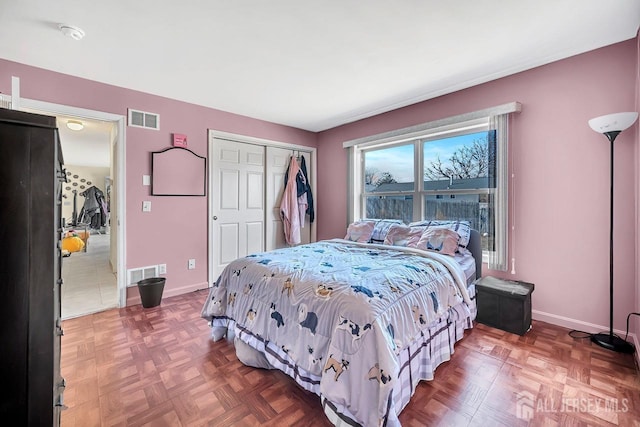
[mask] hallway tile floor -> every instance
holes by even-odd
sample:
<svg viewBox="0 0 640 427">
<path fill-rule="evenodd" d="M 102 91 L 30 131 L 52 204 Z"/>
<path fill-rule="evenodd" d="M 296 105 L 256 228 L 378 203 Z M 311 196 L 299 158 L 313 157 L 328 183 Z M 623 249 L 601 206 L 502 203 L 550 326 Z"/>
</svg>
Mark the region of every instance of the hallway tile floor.
<svg viewBox="0 0 640 427">
<path fill-rule="evenodd" d="M 110 244 L 110 236 L 106 234 L 91 233 L 87 247 L 87 252 L 74 252 L 68 257 L 63 257 L 62 272 L 63 282 L 61 295 L 62 299 L 62 320 L 81 316 L 117 307 L 118 298 L 116 277 L 112 270 L 109 262 Z"/>
</svg>

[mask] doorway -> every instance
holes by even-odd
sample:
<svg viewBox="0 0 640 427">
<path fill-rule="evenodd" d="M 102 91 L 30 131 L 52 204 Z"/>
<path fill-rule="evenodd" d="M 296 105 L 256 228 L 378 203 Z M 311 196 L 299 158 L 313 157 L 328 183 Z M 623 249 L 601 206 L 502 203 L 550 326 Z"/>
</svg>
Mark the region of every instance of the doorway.
<svg viewBox="0 0 640 427">
<path fill-rule="evenodd" d="M 125 251 L 124 194 L 125 116 L 21 98 L 20 110 L 57 117 L 67 181 L 63 186 L 63 236 L 76 237 L 85 237 L 84 246 L 63 257 L 62 320 L 81 316 L 113 308 L 126 306 L 126 271 L 124 267 Z M 83 210 L 85 202 L 98 192 L 103 196 L 98 205 L 104 206 L 98 218 L 91 209 Z M 71 131 L 66 125 L 69 120 L 82 122 L 83 131 Z"/>
<path fill-rule="evenodd" d="M 118 306 L 118 294 L 116 272 L 116 265 L 111 264 L 112 245 L 110 220 L 113 176 L 115 170 L 112 158 L 112 137 L 115 133 L 115 124 L 112 122 L 57 115 L 57 121 L 66 174 L 66 181 L 62 188 L 62 215 L 64 227 L 63 238 L 72 240 L 63 240 L 63 249 L 66 242 L 79 242 L 75 237 L 83 241 L 82 247 L 67 244 L 74 251 L 67 253 L 63 260 L 61 298 L 62 320 L 107 310 Z M 71 123 L 73 130 L 66 125 Z"/>
</svg>

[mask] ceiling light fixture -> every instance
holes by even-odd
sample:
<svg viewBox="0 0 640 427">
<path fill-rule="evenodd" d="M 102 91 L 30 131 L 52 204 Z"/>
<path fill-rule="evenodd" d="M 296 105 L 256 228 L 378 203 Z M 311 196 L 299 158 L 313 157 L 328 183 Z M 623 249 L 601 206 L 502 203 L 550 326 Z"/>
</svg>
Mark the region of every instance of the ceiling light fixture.
<svg viewBox="0 0 640 427">
<path fill-rule="evenodd" d="M 59 24 L 58 26 L 61 32 L 66 36 L 70 37 L 75 40 L 80 40 L 85 36 L 85 32 L 81 29 L 77 27 L 65 24 Z"/>
<path fill-rule="evenodd" d="M 66 124 L 68 128 L 75 131 L 79 131 L 83 129 L 84 128 L 84 124 L 82 122 L 75 120 L 68 120 Z"/>
</svg>

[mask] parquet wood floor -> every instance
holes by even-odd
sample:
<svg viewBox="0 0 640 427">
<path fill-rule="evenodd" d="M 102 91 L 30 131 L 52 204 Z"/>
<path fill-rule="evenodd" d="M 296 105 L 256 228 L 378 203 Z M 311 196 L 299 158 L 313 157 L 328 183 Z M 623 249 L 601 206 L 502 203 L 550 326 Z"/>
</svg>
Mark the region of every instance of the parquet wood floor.
<svg viewBox="0 0 640 427">
<path fill-rule="evenodd" d="M 140 305 L 108 311 L 63 321 L 62 373 L 67 383 L 64 399 L 68 408 L 62 412 L 62 427 L 121 426 L 329 426 L 316 396 L 299 388 L 290 378 L 279 372 L 246 367 L 237 360 L 233 346 L 224 340 L 214 343 L 210 340 L 207 322 L 199 316 L 207 291 L 201 291 L 164 299 L 161 306 L 143 309 Z M 640 381 L 632 356 L 622 355 L 599 348 L 586 339 L 573 340 L 566 329 L 535 321 L 532 330 L 522 337 L 478 324 L 457 345 L 452 360 L 439 366 L 433 382 L 423 382 L 399 418 L 404 426 L 640 426 Z"/>
</svg>

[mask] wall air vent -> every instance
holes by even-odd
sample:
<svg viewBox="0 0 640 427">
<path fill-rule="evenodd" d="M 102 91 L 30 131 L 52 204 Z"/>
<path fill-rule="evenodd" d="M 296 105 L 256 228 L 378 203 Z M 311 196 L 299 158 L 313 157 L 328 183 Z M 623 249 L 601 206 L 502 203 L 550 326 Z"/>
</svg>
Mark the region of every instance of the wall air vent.
<svg viewBox="0 0 640 427">
<path fill-rule="evenodd" d="M 154 277 L 158 277 L 158 265 L 153 265 L 155 266 L 150 266 L 131 269 L 127 270 L 127 287 L 137 286 L 138 281 L 145 279 Z"/>
<path fill-rule="evenodd" d="M 12 99 L 11 96 L 3 94 L 0 94 L 0 108 L 4 108 L 9 109 L 11 108 L 11 103 Z"/>
<path fill-rule="evenodd" d="M 138 110 L 128 109 L 128 125 L 134 127 L 138 127 L 150 129 L 159 130 L 159 116 L 158 114 L 141 111 Z"/>
</svg>

